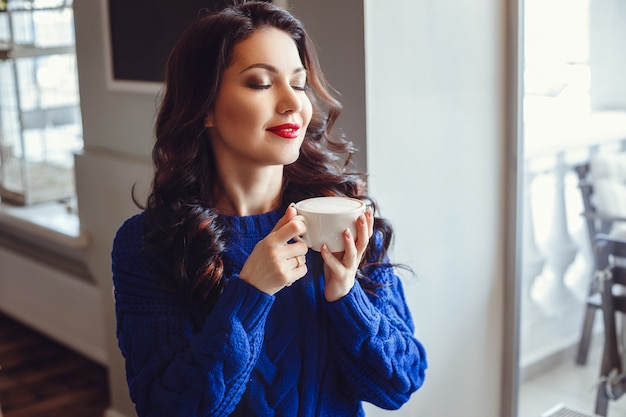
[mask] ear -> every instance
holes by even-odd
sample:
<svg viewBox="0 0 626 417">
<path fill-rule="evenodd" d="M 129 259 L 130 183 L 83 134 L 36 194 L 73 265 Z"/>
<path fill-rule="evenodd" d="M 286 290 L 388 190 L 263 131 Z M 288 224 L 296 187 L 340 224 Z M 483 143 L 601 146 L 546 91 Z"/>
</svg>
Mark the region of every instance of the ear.
<svg viewBox="0 0 626 417">
<path fill-rule="evenodd" d="M 214 127 L 214 116 L 213 112 L 209 112 L 206 116 L 204 120 L 204 126 L 208 128 Z"/>
</svg>

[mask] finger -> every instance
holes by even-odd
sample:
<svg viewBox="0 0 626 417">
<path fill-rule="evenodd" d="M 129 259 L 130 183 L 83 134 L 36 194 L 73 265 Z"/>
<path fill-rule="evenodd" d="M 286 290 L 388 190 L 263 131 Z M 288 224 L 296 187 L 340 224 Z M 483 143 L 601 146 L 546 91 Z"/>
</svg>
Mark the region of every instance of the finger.
<svg viewBox="0 0 626 417">
<path fill-rule="evenodd" d="M 291 221 L 300 221 L 304 223 L 305 219 L 303 215 L 297 214 L 291 218 Z"/>
<path fill-rule="evenodd" d="M 273 232 L 275 239 L 282 245 L 286 244 L 293 239 L 304 234 L 306 231 L 306 225 L 302 220 L 298 220 L 297 216 L 291 218 L 287 223 Z M 305 243 L 301 241 L 297 242 L 307 247 Z"/>
<path fill-rule="evenodd" d="M 361 253 L 365 250 L 369 241 L 370 235 L 371 237 L 370 230 L 370 226 L 367 219 L 367 215 L 363 214 L 357 219 L 356 223 L 357 237 L 356 242 L 356 246 L 357 250 Z"/>
<path fill-rule="evenodd" d="M 306 228 L 303 216 L 297 214 L 297 211 L 293 202 L 287 209 L 284 215 L 277 223 L 270 234 L 277 244 L 282 245 L 286 244 L 295 237 L 303 235 L 306 231 Z"/>
<path fill-rule="evenodd" d="M 294 203 L 290 204 L 282 218 L 280 219 L 274 227 L 272 231 L 275 231 L 279 229 L 289 222 L 291 219 L 297 215 L 297 212 L 295 208 L 295 207 Z"/>
<path fill-rule="evenodd" d="M 290 260 L 293 260 L 295 264 L 293 268 L 294 269 L 298 269 L 304 267 L 302 266 L 306 267 L 306 256 L 302 255 L 291 257 Z"/>
<path fill-rule="evenodd" d="M 296 281 L 300 279 L 305 276 L 308 271 L 308 268 L 306 262 L 306 256 L 302 255 L 301 255 L 287 259 L 293 266 L 290 271 L 286 274 L 286 281 L 285 286 L 289 287 Z"/>
<path fill-rule="evenodd" d="M 345 268 L 341 262 L 330 250 L 325 243 L 321 248 L 321 254 L 324 262 L 332 271 L 336 272 L 341 270 L 341 268 Z"/>
<path fill-rule="evenodd" d="M 356 246 L 356 243 L 351 233 L 350 229 L 346 229 L 343 234 L 344 244 L 344 253 L 342 257 L 342 264 L 346 266 L 346 262 L 350 262 L 347 264 L 349 265 L 353 264 L 358 254 L 358 250 Z M 364 233 L 360 229 L 359 234 Z"/>
<path fill-rule="evenodd" d="M 368 226 L 368 234 L 370 238 L 373 234 L 374 228 L 374 215 L 371 208 L 368 207 L 368 208 L 365 213 Z"/>
</svg>

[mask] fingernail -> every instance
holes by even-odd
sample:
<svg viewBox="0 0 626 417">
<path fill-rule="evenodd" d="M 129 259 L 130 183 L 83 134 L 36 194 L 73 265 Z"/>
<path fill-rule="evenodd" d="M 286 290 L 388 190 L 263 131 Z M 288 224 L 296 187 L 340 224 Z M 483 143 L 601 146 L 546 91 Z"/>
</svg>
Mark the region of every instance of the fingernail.
<svg viewBox="0 0 626 417">
<path fill-rule="evenodd" d="M 344 232 L 345 236 L 347 237 L 351 237 L 351 233 L 350 229 L 346 229 Z"/>
<path fill-rule="evenodd" d="M 289 205 L 289 207 L 295 207 L 296 204 L 293 202 L 292 201 Z"/>
</svg>

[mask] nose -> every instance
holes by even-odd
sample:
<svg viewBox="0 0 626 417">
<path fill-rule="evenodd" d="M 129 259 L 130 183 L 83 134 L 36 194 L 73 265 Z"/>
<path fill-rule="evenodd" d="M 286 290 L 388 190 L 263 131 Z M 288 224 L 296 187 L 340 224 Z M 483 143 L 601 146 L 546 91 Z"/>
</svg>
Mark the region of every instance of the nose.
<svg viewBox="0 0 626 417">
<path fill-rule="evenodd" d="M 302 99 L 303 101 L 303 93 L 296 90 L 290 85 L 286 85 L 286 86 L 280 89 L 280 95 L 277 106 L 277 111 L 281 114 L 296 113 L 301 111 L 303 106 Z"/>
</svg>

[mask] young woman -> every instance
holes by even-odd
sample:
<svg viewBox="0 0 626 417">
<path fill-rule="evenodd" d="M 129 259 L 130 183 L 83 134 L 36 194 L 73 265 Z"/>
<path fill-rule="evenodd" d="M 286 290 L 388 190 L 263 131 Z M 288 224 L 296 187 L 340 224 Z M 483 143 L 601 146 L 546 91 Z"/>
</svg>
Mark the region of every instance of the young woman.
<svg viewBox="0 0 626 417">
<path fill-rule="evenodd" d="M 331 130 L 341 107 L 329 94 L 311 42 L 301 23 L 286 11 L 266 2 L 240 1 L 224 9 L 201 16 L 187 29 L 173 50 L 167 63 L 165 90 L 156 125 L 156 141 L 153 153 L 155 171 L 151 192 L 144 210 L 124 223 L 115 237 L 112 255 L 119 346 L 125 358 L 129 390 L 139 416 L 363 416 L 362 400 L 387 409 L 399 408 L 423 383 L 426 360 L 423 347 L 413 334 L 414 329 L 400 281 L 386 255 L 393 231 L 387 222 L 368 211 L 356 221 L 357 236 L 344 232 L 345 253 L 312 252 L 296 238 L 307 230 L 291 203 L 310 197 L 335 195 L 366 199 L 363 177 L 347 172 L 351 150 L 347 143 L 332 139 Z"/>
</svg>

